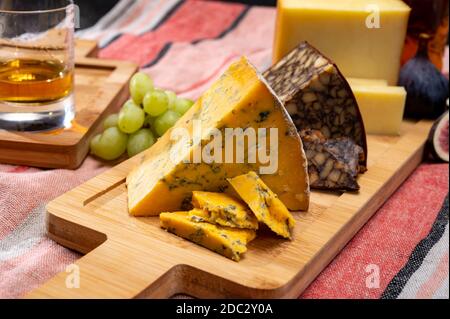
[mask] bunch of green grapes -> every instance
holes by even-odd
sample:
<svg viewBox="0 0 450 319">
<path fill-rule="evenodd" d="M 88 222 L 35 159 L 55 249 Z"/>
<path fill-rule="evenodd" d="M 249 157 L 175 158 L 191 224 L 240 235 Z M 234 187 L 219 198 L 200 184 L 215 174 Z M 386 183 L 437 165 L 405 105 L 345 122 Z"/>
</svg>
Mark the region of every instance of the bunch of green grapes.
<svg viewBox="0 0 450 319">
<path fill-rule="evenodd" d="M 177 122 L 178 119 L 188 111 L 193 104 L 193 101 L 186 99 L 177 97 L 174 92 L 161 90 L 154 87 L 153 82 L 149 76 L 144 73 L 139 72 L 134 75 L 130 82 L 130 89 L 131 99 L 125 103 L 119 113 L 110 115 L 103 121 L 104 131 L 93 138 L 90 143 L 91 153 L 105 160 L 113 160 L 119 158 L 127 151 L 129 158 L 151 147 L 156 141 L 160 137 Z"/>
</svg>

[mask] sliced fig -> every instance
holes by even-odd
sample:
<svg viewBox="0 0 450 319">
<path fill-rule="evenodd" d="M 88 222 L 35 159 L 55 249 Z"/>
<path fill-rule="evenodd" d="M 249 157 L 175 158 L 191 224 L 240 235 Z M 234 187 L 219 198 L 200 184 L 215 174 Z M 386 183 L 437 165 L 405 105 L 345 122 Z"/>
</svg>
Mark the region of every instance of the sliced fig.
<svg viewBox="0 0 450 319">
<path fill-rule="evenodd" d="M 431 156 L 434 160 L 438 160 L 446 162 L 449 162 L 449 111 L 447 111 L 435 122 L 431 129 L 428 139 L 428 149 Z"/>
</svg>

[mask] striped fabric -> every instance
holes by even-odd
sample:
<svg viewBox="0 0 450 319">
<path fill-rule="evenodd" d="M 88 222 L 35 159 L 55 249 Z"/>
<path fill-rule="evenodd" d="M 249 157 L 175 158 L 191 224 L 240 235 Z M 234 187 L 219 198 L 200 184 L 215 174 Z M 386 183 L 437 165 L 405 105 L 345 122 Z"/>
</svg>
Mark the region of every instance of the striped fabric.
<svg viewBox="0 0 450 319">
<path fill-rule="evenodd" d="M 449 284 L 448 276 L 449 260 L 449 204 L 447 195 L 443 206 L 428 236 L 421 241 L 415 248 L 406 264 L 396 276 L 392 280 L 384 292 L 381 298 L 448 298 Z"/>
<path fill-rule="evenodd" d="M 230 62 L 244 54 L 262 71 L 270 65 L 275 13 L 274 9 L 210 1 L 188 0 L 122 0 L 92 28 L 78 32 L 80 38 L 99 40 L 101 57 L 136 61 L 153 78 L 158 86 L 173 90 L 181 95 L 195 99 L 226 69 Z M 448 262 L 449 256 L 448 231 L 448 188 L 449 168 L 447 164 L 422 164 L 300 297 L 305 298 L 449 298 Z M 45 203 L 108 168 L 90 156 L 78 170 L 43 170 L 20 166 L 0 165 L 0 298 L 18 298 L 47 280 L 80 257 L 77 253 L 67 250 L 45 237 Z"/>
</svg>

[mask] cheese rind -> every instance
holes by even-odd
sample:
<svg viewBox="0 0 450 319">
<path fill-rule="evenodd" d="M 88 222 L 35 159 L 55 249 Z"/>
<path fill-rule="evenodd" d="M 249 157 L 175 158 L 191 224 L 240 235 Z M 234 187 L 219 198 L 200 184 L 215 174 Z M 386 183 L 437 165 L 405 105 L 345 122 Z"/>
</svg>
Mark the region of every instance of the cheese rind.
<svg viewBox="0 0 450 319">
<path fill-rule="evenodd" d="M 379 79 L 375 79 L 355 78 L 346 78 L 351 87 L 355 85 L 372 86 L 387 86 L 388 84 L 387 80 Z"/>
<path fill-rule="evenodd" d="M 232 64 L 229 68 L 174 126 L 153 146 L 143 154 L 142 161 L 127 177 L 129 214 L 136 216 L 153 216 L 165 211 L 176 211 L 182 209 L 183 202 L 190 199 L 192 191 L 198 190 L 218 192 L 225 191 L 228 187 L 227 178 L 237 176 L 252 170 L 258 171 L 262 167 L 268 167 L 267 163 L 262 164 L 258 159 L 255 164 L 248 161 L 241 163 L 208 163 L 203 161 L 196 163 L 192 160 L 194 151 L 212 141 L 211 134 L 216 129 L 222 132 L 226 128 L 251 128 L 257 131 L 261 128 L 277 128 L 278 145 L 266 144 L 266 153 L 270 153 L 277 145 L 276 168 L 275 173 L 262 175 L 262 179 L 276 192 L 283 203 L 292 210 L 307 210 L 309 203 L 309 189 L 306 158 L 300 138 L 292 121 L 281 103 L 247 59 L 243 58 Z M 194 123 L 201 123 L 202 141 L 190 139 L 188 148 L 177 151 L 178 143 L 171 140 L 171 132 L 180 129 L 186 129 L 193 137 Z M 248 154 L 248 143 L 244 144 L 244 154 Z"/>
<path fill-rule="evenodd" d="M 223 193 L 204 192 L 200 191 L 193 191 L 192 202 L 194 207 L 199 209 L 191 211 L 198 215 L 210 223 L 231 227 L 253 229 L 258 229 L 258 221 L 252 212 L 242 202 L 227 194 Z"/>
<path fill-rule="evenodd" d="M 161 227 L 166 230 L 177 235 L 222 255 L 235 261 L 239 261 L 241 257 L 247 250 L 246 244 L 257 236 L 254 230 L 234 228 L 224 227 L 204 222 L 186 212 L 176 212 L 174 213 L 160 213 L 160 219 Z"/>
<path fill-rule="evenodd" d="M 292 239 L 292 232 L 296 222 L 288 210 L 278 198 L 277 195 L 268 188 L 255 172 L 249 172 L 247 174 L 235 177 L 228 180 L 238 194 L 249 206 L 259 221 L 265 224 L 273 231 L 277 234 L 285 238 Z"/>
<path fill-rule="evenodd" d="M 351 85 L 351 87 L 359 105 L 365 128 L 368 134 L 395 135 L 399 136 L 404 113 L 406 98 L 406 91 L 403 87 L 385 86 L 359 85 Z"/>
<path fill-rule="evenodd" d="M 307 41 L 336 62 L 345 76 L 350 77 L 386 79 L 391 86 L 397 83 L 400 66 L 400 61 L 406 33 L 410 8 L 400 0 L 278 0 L 274 50 L 274 63 L 278 62 L 301 41 Z"/>
</svg>

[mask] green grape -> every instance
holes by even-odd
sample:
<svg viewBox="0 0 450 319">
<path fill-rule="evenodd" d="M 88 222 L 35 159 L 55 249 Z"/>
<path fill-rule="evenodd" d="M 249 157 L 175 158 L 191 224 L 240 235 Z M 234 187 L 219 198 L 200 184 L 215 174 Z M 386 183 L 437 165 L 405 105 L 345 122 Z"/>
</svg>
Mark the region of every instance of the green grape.
<svg viewBox="0 0 450 319">
<path fill-rule="evenodd" d="M 144 125 L 145 128 L 149 128 L 152 129 L 153 132 L 156 133 L 154 130 L 156 117 L 153 117 L 149 115 L 147 115 L 146 118 Z"/>
<path fill-rule="evenodd" d="M 145 119 L 145 113 L 142 108 L 135 104 L 133 101 L 129 100 L 124 105 L 119 113 L 118 118 L 118 126 L 122 132 L 130 134 L 135 132 L 139 130 L 143 126 Z"/>
<path fill-rule="evenodd" d="M 142 129 L 130 135 L 128 142 L 127 148 L 129 157 L 131 157 L 147 149 L 152 146 L 155 142 L 155 138 L 151 130 L 149 129 Z"/>
<path fill-rule="evenodd" d="M 155 118 L 149 115 L 146 115 L 145 120 L 143 126 L 145 128 L 151 128 L 154 124 L 154 122 Z"/>
<path fill-rule="evenodd" d="M 154 91 L 147 93 L 144 98 L 143 103 L 144 109 L 146 113 L 154 117 L 156 117 L 162 114 L 167 111 L 169 102 L 167 94 L 163 91 L 159 90 L 154 90 Z"/>
<path fill-rule="evenodd" d="M 108 129 L 106 128 L 117 126 L 118 122 L 118 115 L 116 112 L 115 114 L 111 114 L 104 120 L 103 125 L 104 129 Z"/>
<path fill-rule="evenodd" d="M 172 109 L 176 112 L 181 115 L 183 115 L 191 108 L 194 103 L 194 102 L 188 99 L 182 98 L 177 98 L 174 105 Z"/>
<path fill-rule="evenodd" d="M 149 115 L 147 115 L 146 118 L 144 125 L 145 128 L 149 128 L 151 130 L 155 137 L 158 137 L 158 135 L 155 129 L 155 122 L 156 118 Z"/>
<path fill-rule="evenodd" d="M 168 109 L 172 109 L 174 106 L 177 99 L 177 95 L 172 91 L 166 90 L 165 92 L 168 98 Z"/>
<path fill-rule="evenodd" d="M 91 139 L 90 144 L 91 153 L 94 154 L 95 154 L 95 150 L 97 150 L 99 146 L 100 142 L 101 134 L 97 134 Z"/>
<path fill-rule="evenodd" d="M 161 136 L 176 123 L 180 116 L 177 112 L 170 110 L 168 110 L 162 115 L 156 118 L 154 124 L 154 128 L 156 132 L 159 136 Z"/>
<path fill-rule="evenodd" d="M 110 127 L 105 130 L 102 134 L 97 135 L 92 139 L 90 144 L 91 148 L 91 153 L 105 160 L 113 160 L 118 158 L 125 152 L 127 148 L 128 136 L 116 127 Z"/>
<path fill-rule="evenodd" d="M 134 74 L 130 81 L 130 93 L 132 98 L 134 102 L 138 105 L 142 104 L 145 95 L 149 92 L 153 90 L 153 82 L 150 77 L 146 74 L 141 72 L 137 72 L 139 73 Z"/>
</svg>

